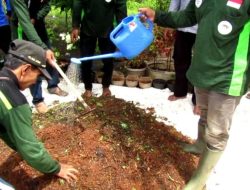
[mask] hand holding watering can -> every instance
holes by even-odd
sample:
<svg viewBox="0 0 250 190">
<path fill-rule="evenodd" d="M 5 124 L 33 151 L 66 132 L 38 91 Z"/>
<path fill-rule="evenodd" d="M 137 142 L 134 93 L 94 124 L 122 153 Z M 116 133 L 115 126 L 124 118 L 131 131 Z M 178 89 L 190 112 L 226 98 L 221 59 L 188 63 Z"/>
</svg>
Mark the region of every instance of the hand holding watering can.
<svg viewBox="0 0 250 190">
<path fill-rule="evenodd" d="M 94 56 L 79 58 L 71 58 L 71 63 L 81 64 L 81 61 L 85 61 L 90 60 L 108 58 L 119 58 L 124 57 L 128 59 L 132 59 L 138 55 L 144 50 L 152 43 L 154 38 L 153 31 L 153 22 L 148 19 L 147 18 L 144 24 L 140 19 L 141 14 L 137 15 L 129 16 L 123 19 L 121 23 L 111 32 L 110 37 L 111 40 L 119 50 L 113 53 L 106 54 Z"/>
</svg>

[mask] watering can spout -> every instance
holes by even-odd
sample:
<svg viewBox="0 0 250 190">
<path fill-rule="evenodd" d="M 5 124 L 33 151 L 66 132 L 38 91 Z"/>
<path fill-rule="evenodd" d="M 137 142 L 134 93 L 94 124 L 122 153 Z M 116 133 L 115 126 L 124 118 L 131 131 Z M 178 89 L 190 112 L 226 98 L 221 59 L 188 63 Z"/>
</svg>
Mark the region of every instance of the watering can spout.
<svg viewBox="0 0 250 190">
<path fill-rule="evenodd" d="M 82 61 L 86 61 L 99 59 L 110 58 L 119 58 L 124 57 L 122 53 L 118 51 L 117 51 L 113 53 L 111 53 L 100 55 L 92 56 L 80 58 L 71 58 L 71 63 L 77 64 L 81 64 Z"/>
<path fill-rule="evenodd" d="M 71 58 L 71 63 L 77 64 L 81 64 L 81 61 L 77 58 Z"/>
</svg>

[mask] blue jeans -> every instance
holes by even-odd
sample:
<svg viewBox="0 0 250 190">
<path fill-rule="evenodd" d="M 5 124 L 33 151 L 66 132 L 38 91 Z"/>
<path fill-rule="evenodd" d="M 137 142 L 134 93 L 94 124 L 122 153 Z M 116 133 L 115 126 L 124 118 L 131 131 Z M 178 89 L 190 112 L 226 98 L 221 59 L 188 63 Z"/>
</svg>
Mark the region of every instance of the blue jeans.
<svg viewBox="0 0 250 190">
<path fill-rule="evenodd" d="M 42 95 L 42 89 L 41 84 L 42 86 L 42 81 L 43 77 L 39 77 L 36 83 L 30 87 L 30 90 L 31 94 L 33 97 L 32 103 L 35 104 L 37 104 L 43 101 L 44 99 Z M 50 74 L 52 78 L 51 80 L 47 80 L 48 85 L 47 87 L 48 89 L 51 88 L 57 87 L 59 82 L 60 82 L 59 78 L 59 74 L 57 70 L 49 64 L 47 64 L 46 68 L 49 73 Z"/>
</svg>

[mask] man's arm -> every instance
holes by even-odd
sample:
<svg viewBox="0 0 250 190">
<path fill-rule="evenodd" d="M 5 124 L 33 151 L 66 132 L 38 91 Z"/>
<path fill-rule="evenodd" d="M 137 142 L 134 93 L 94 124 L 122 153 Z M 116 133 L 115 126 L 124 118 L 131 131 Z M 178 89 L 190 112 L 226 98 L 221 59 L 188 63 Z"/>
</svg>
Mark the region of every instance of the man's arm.
<svg viewBox="0 0 250 190">
<path fill-rule="evenodd" d="M 7 10 L 11 10 L 10 0 L 5 0 L 6 4 L 6 6 Z"/>
<path fill-rule="evenodd" d="M 15 147 L 16 151 L 19 152 L 23 159 L 31 166 L 37 170 L 43 173 L 48 173 L 55 174 L 60 171 L 60 167 L 59 163 L 50 156 L 47 151 L 44 147 L 42 143 L 38 141 L 32 128 L 32 124 L 31 111 L 28 104 L 23 105 L 12 109 L 8 112 L 4 118 L 4 126 L 7 126 L 6 129 L 11 141 Z"/>
<path fill-rule="evenodd" d="M 37 19 L 38 20 L 42 20 L 43 19 L 47 16 L 51 9 L 50 2 L 47 0 L 42 4 L 42 7 L 37 14 L 36 20 Z"/>
<path fill-rule="evenodd" d="M 167 11 L 176 11 L 180 10 L 180 6 L 181 0 L 171 0 L 169 7 L 169 10 Z"/>
<path fill-rule="evenodd" d="M 81 20 L 83 8 L 83 4 L 81 0 L 73 0 L 72 17 L 72 27 L 71 36 L 71 40 L 74 44 L 78 39 L 79 35 L 79 32 Z"/>
<path fill-rule="evenodd" d="M 80 28 L 81 19 L 83 8 L 83 2 L 80 0 L 73 0 L 72 16 L 72 27 L 75 28 Z"/>
<path fill-rule="evenodd" d="M 37 170 L 43 173 L 48 174 L 54 174 L 64 179 L 69 183 L 77 179 L 78 170 L 76 170 L 73 166 L 65 164 L 60 163 L 52 159 L 52 158 L 42 144 L 36 137 L 31 125 L 32 123 L 31 112 L 30 108 L 28 104 L 23 105 L 16 108 L 13 108 L 6 113 L 4 117 L 3 122 L 4 126 L 8 126 L 6 129 L 8 135 L 5 135 L 5 138 L 3 140 L 7 141 L 10 146 L 19 153 L 26 162 L 31 166 Z"/>
<path fill-rule="evenodd" d="M 32 23 L 31 23 L 29 14 L 27 5 L 25 4 L 24 0 L 11 0 L 13 10 L 18 18 L 18 21 L 22 28 L 29 41 L 30 41 L 44 48 L 44 49 L 48 49 L 48 48 L 45 43 L 44 44 L 38 35 Z"/>
<path fill-rule="evenodd" d="M 197 24 L 197 22 L 195 10 L 195 0 L 191 0 L 185 10 L 174 12 L 170 12 L 156 11 L 155 13 L 155 17 L 154 22 L 163 27 L 180 28 L 192 26 L 196 24 Z"/>
</svg>

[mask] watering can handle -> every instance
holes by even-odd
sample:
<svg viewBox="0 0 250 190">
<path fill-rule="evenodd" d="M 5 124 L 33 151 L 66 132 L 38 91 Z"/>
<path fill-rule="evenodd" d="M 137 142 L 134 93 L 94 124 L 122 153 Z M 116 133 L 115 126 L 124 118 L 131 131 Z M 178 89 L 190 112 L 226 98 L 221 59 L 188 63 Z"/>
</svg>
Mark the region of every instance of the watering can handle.
<svg viewBox="0 0 250 190">
<path fill-rule="evenodd" d="M 121 22 L 121 23 L 114 28 L 110 34 L 110 39 L 115 39 L 115 36 L 120 30 L 123 26 L 122 22 L 124 21 Z"/>
<path fill-rule="evenodd" d="M 152 33 L 154 25 L 152 21 L 151 20 L 147 18 L 146 21 L 149 25 L 149 29 Z M 140 13 L 136 15 L 136 18 L 140 20 L 140 17 L 144 14 Z"/>
<path fill-rule="evenodd" d="M 123 20 L 118 26 L 114 28 L 112 32 L 110 34 L 110 38 L 113 39 L 111 38 L 115 39 L 115 36 L 120 30 L 124 25 Z M 153 30 L 153 27 L 154 25 L 152 21 L 148 19 L 146 19 L 146 21 L 149 25 L 149 29 L 152 33 Z M 134 15 L 134 18 L 140 20 L 140 16 L 143 14 L 140 13 L 136 15 Z"/>
</svg>

